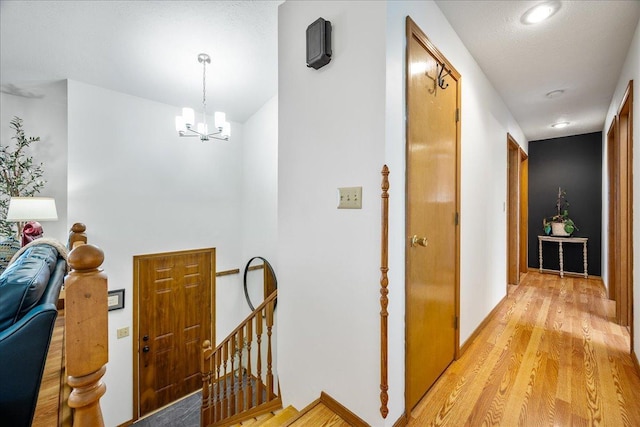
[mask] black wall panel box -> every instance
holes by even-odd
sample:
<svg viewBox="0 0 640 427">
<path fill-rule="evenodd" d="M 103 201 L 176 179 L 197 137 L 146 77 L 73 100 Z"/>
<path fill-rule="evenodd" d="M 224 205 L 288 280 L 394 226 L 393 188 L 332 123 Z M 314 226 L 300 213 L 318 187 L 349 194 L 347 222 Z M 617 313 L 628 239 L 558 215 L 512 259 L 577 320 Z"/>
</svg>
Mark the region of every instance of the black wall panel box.
<svg viewBox="0 0 640 427">
<path fill-rule="evenodd" d="M 319 69 L 330 62 L 332 53 L 331 46 L 331 22 L 327 21 L 322 18 L 319 18 L 308 26 L 306 32 L 306 47 L 307 67 L 311 67 L 315 69 Z"/>
</svg>

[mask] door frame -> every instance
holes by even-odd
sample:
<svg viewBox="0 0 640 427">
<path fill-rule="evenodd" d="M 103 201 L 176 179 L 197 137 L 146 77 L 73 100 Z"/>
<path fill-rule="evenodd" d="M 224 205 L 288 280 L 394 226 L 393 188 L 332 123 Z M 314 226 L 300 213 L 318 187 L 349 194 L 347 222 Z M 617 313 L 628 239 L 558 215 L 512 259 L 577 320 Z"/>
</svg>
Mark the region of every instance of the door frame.
<svg viewBox="0 0 640 427">
<path fill-rule="evenodd" d="M 528 234 L 529 230 L 528 203 L 529 198 L 528 183 L 528 154 L 519 146 L 520 158 L 520 169 L 519 173 L 520 185 L 520 194 L 519 207 L 520 211 L 519 220 L 519 264 L 520 262 L 519 271 L 520 275 L 528 273 Z"/>
<path fill-rule="evenodd" d="M 506 234 L 507 262 L 506 281 L 507 285 L 519 285 L 521 274 L 528 272 L 528 156 L 509 132 L 507 134 L 507 191 L 506 214 L 507 218 L 506 225 Z M 515 166 L 516 171 L 512 171 Z"/>
<path fill-rule="evenodd" d="M 519 269 L 520 265 L 519 260 L 519 195 L 520 191 L 519 166 L 520 161 L 519 146 L 513 137 L 507 132 L 507 192 L 506 213 L 507 275 L 507 285 L 519 285 Z"/>
<path fill-rule="evenodd" d="M 139 336 L 140 290 L 140 260 L 146 258 L 158 256 L 160 255 L 165 256 L 182 255 L 197 252 L 210 252 L 210 275 L 211 291 L 210 303 L 211 337 L 210 339 L 212 344 L 216 344 L 216 318 L 215 314 L 216 292 L 216 248 L 203 248 L 201 249 L 196 249 L 137 255 L 133 256 L 133 322 L 132 345 L 133 375 L 133 412 L 132 423 L 140 419 L 139 385 L 139 353 L 140 349 L 138 337 Z"/>
<path fill-rule="evenodd" d="M 618 183 L 619 177 L 617 164 L 618 160 L 618 145 L 617 136 L 618 118 L 616 114 L 613 118 L 607 134 L 607 162 L 608 184 L 608 229 L 607 233 L 608 243 L 608 275 L 607 279 L 608 291 L 608 298 L 616 302 L 616 322 L 620 323 L 619 315 L 620 311 L 618 306 L 620 299 L 618 282 L 620 263 L 617 261 L 619 257 L 619 243 L 617 229 L 618 201 Z"/>
<path fill-rule="evenodd" d="M 455 210 L 456 214 L 455 223 L 455 248 L 454 309 L 455 317 L 454 346 L 454 361 L 460 357 L 460 338 L 459 334 L 460 314 L 460 236 L 461 162 L 461 83 L 461 75 L 431 41 L 421 29 L 408 15 L 406 21 L 405 74 L 405 109 L 407 117 L 405 121 L 405 156 L 409 155 L 408 151 L 409 145 L 408 137 L 409 133 L 409 116 L 408 112 L 409 86 L 406 82 L 410 80 L 408 63 L 409 59 L 409 41 L 413 36 L 417 37 L 427 50 L 431 56 L 451 70 L 451 75 L 456 79 L 458 88 L 456 99 L 456 146 L 455 150 L 456 160 Z M 407 327 L 405 323 L 405 345 L 404 349 L 405 355 L 405 412 L 407 420 L 413 408 L 409 407 L 407 388 L 409 372 L 407 370 Z M 405 169 L 405 228 L 408 223 L 407 219 L 410 206 L 408 195 L 407 173 Z M 408 294 L 407 289 L 409 285 L 405 275 L 405 307 L 407 306 L 406 295 Z M 405 238 L 405 260 L 408 247 Z M 409 232 L 405 230 L 406 238 Z M 405 261 L 405 270 L 407 266 Z"/>
<path fill-rule="evenodd" d="M 608 284 L 615 294 L 616 306 L 616 319 L 621 326 L 628 326 L 630 333 L 630 351 L 633 352 L 634 333 L 633 310 L 633 163 L 633 80 L 630 80 L 621 101 L 616 115 L 607 134 L 607 154 L 611 156 L 608 160 L 609 193 L 608 268 Z"/>
</svg>

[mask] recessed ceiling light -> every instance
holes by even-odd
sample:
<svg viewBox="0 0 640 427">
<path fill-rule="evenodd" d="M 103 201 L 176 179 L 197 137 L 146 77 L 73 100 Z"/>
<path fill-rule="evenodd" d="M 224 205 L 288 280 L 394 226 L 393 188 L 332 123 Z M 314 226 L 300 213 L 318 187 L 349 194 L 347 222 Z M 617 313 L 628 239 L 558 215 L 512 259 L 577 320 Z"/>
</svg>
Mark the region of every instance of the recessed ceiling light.
<svg viewBox="0 0 640 427">
<path fill-rule="evenodd" d="M 566 121 L 562 122 L 558 122 L 551 125 L 551 127 L 558 129 L 566 127 L 571 123 L 569 122 Z"/>
<path fill-rule="evenodd" d="M 545 94 L 546 97 L 549 98 L 555 98 L 559 97 L 564 94 L 564 90 L 555 90 Z"/>
<path fill-rule="evenodd" d="M 541 22 L 549 18 L 559 10 L 560 6 L 560 1 L 549 1 L 547 2 L 541 3 L 531 8 L 524 13 L 521 18 L 521 22 L 528 25 L 532 24 L 536 24 Z"/>
</svg>

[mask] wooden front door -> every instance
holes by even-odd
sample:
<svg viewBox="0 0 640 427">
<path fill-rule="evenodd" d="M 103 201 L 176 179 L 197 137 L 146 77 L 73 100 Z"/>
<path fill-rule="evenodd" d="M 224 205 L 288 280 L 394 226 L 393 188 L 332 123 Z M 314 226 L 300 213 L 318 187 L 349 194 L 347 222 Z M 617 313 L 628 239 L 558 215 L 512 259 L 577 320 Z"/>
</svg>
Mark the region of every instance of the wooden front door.
<svg viewBox="0 0 640 427">
<path fill-rule="evenodd" d="M 406 411 L 410 412 L 435 381 L 454 359 L 458 345 L 457 321 L 458 317 L 459 258 L 459 130 L 460 76 L 411 19 L 407 18 L 407 132 L 406 289 L 406 348 L 405 385 Z M 444 63 L 445 70 L 441 72 Z"/>
<path fill-rule="evenodd" d="M 212 310 L 214 298 L 215 268 L 215 249 L 198 250 L 139 256 L 134 257 L 134 298 L 138 316 L 137 327 L 134 326 L 134 348 L 138 386 L 137 401 L 137 415 L 140 417 L 191 393 L 201 388 L 200 360 L 203 341 L 208 340 L 215 341 L 212 335 L 214 314 Z"/>
</svg>

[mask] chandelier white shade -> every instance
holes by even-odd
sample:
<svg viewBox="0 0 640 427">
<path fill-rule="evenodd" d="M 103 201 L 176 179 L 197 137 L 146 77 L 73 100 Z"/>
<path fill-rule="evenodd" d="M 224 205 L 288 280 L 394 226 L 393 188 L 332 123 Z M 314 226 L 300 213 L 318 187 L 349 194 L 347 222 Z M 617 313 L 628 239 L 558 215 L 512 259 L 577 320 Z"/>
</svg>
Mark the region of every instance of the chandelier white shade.
<svg viewBox="0 0 640 427">
<path fill-rule="evenodd" d="M 209 55 L 202 53 L 198 55 L 198 62 L 203 64 L 203 94 L 202 103 L 203 105 L 202 122 L 195 123 L 195 111 L 191 108 L 183 108 L 181 116 L 176 116 L 176 130 L 181 137 L 198 137 L 203 141 L 207 141 L 211 139 L 228 140 L 230 136 L 230 125 L 226 118 L 225 112 L 215 112 L 214 119 L 214 130 L 210 133 L 206 118 L 206 64 L 212 63 Z"/>
<path fill-rule="evenodd" d="M 13 222 L 36 221 L 54 221 L 58 220 L 56 207 L 54 199 L 49 197 L 11 197 L 7 214 L 6 221 Z"/>
</svg>

